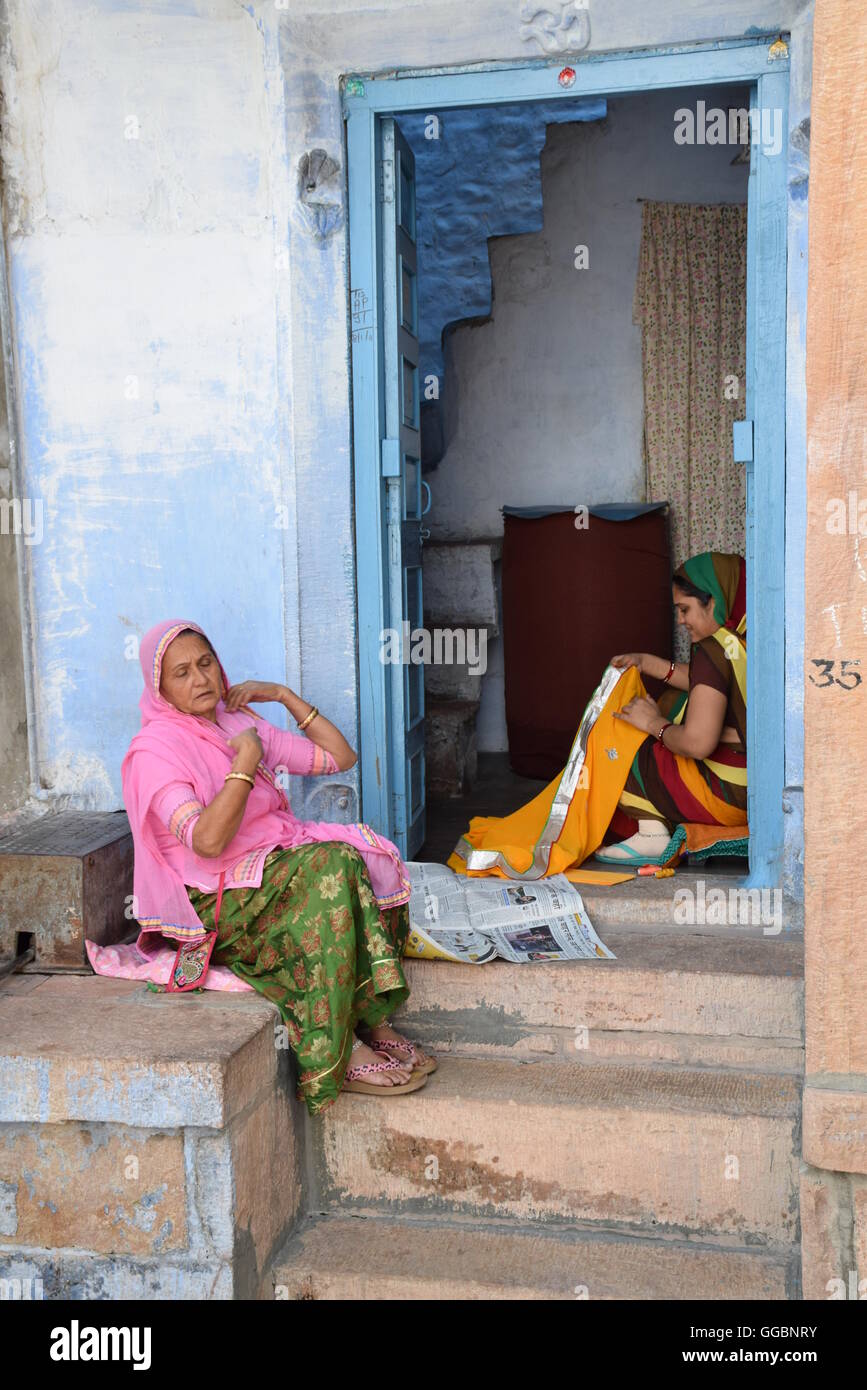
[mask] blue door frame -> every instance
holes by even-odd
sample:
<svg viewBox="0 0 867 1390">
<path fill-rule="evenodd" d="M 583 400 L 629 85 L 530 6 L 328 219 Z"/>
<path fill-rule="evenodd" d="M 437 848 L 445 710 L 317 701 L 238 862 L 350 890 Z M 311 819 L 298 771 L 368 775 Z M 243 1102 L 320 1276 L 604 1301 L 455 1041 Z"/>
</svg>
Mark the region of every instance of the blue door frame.
<svg viewBox="0 0 867 1390">
<path fill-rule="evenodd" d="M 772 887 L 780 883 L 783 839 L 784 719 L 785 398 L 788 56 L 768 38 L 615 54 L 585 54 L 567 59 L 577 76 L 567 89 L 557 81 L 565 59 L 476 69 L 379 78 L 360 75 L 345 79 L 343 100 L 347 131 L 352 329 L 352 386 L 359 661 L 362 815 L 386 836 L 394 833 L 392 788 L 404 782 L 389 735 L 388 671 L 381 661 L 381 634 L 388 625 L 386 503 L 381 454 L 384 426 L 384 360 L 377 150 L 380 118 L 405 112 L 592 96 L 609 96 L 664 88 L 749 84 L 757 107 L 781 112 L 782 148 L 776 155 L 753 142 L 749 185 L 746 409 L 753 430 L 740 433 L 738 454 L 747 468 L 747 587 L 750 869 L 747 884 Z"/>
</svg>

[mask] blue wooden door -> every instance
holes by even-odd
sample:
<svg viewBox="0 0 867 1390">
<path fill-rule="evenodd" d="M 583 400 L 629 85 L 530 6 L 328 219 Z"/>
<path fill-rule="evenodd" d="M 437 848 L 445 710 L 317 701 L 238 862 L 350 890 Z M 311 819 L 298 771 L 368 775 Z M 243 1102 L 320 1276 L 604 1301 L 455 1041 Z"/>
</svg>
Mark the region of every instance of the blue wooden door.
<svg viewBox="0 0 867 1390">
<path fill-rule="evenodd" d="M 420 408 L 415 175 L 413 155 L 393 118 L 384 118 L 380 125 L 380 177 L 382 269 L 382 314 L 384 345 L 384 437 L 381 444 L 382 471 L 385 485 L 388 626 L 400 634 L 401 661 L 389 661 L 387 672 L 391 766 L 391 834 L 404 858 L 413 858 L 425 838 L 424 721 L 424 665 L 412 663 L 411 632 L 422 627 Z"/>
<path fill-rule="evenodd" d="M 750 884 L 764 886 L 779 883 L 782 857 L 782 807 L 784 783 L 785 631 L 784 575 L 785 531 L 786 225 L 786 143 L 782 133 L 787 131 L 788 72 L 774 69 L 761 75 L 750 91 L 753 116 L 748 202 L 747 268 L 746 417 L 735 429 L 735 457 L 746 466 L 747 641 L 748 653 L 747 743 L 749 760 L 748 819 L 750 830 Z"/>
</svg>

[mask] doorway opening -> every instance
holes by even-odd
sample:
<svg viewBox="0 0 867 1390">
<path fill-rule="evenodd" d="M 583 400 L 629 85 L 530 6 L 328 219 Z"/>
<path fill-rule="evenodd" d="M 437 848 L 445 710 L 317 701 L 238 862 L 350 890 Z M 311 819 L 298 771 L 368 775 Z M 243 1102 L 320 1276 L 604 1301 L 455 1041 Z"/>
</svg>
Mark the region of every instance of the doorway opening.
<svg viewBox="0 0 867 1390">
<path fill-rule="evenodd" d="M 604 82 L 605 59 L 582 61 L 572 94 L 551 96 L 552 68 L 373 81 L 347 101 L 348 126 L 362 747 L 363 813 L 410 857 L 444 858 L 473 815 L 501 815 L 525 803 L 562 768 L 579 718 L 609 656 L 628 649 L 685 657 L 672 630 L 669 576 L 674 564 L 701 550 L 737 551 L 748 557 L 748 632 L 758 583 L 772 575 L 774 600 L 764 607 L 759 633 L 782 651 L 782 493 L 769 495 L 783 468 L 785 278 L 759 231 L 785 215 L 785 180 L 741 116 L 774 102 L 779 131 L 785 129 L 785 73 L 759 77 L 768 60 L 749 44 L 721 56 L 697 50 L 678 81 L 664 80 L 672 55 L 639 55 L 619 62 L 616 83 Z M 752 881 L 775 882 L 782 836 L 782 661 L 748 709 L 748 742 L 760 721 L 764 756 L 750 785 L 750 865 Z M 550 556 L 554 530 L 571 550 L 566 581 L 551 596 L 537 645 L 515 640 L 516 593 L 532 589 Z M 649 585 L 628 558 L 655 550 L 664 582 Z M 751 646 L 750 690 L 767 674 L 769 652 Z M 757 353 L 756 315 L 765 300 L 774 308 L 763 328 L 770 357 Z M 499 100 L 479 101 L 479 85 L 496 75 Z M 516 708 L 537 708 L 535 744 Z M 757 512 L 770 548 L 753 550 Z M 400 637 L 385 655 L 383 632 Z"/>
</svg>

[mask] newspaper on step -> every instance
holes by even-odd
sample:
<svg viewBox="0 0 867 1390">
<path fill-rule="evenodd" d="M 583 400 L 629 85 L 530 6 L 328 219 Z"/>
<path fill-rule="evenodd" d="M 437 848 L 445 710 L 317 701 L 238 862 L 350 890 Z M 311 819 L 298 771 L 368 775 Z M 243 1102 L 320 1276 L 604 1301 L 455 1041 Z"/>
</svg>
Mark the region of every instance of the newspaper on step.
<svg viewBox="0 0 867 1390">
<path fill-rule="evenodd" d="M 410 862 L 406 866 L 412 888 L 409 906 L 410 933 L 405 954 L 419 958 L 438 959 L 481 965 L 497 958 L 516 963 L 616 957 L 598 937 L 586 913 L 579 891 L 563 874 L 531 882 L 511 881 L 498 878 L 468 878 L 439 863 Z"/>
</svg>

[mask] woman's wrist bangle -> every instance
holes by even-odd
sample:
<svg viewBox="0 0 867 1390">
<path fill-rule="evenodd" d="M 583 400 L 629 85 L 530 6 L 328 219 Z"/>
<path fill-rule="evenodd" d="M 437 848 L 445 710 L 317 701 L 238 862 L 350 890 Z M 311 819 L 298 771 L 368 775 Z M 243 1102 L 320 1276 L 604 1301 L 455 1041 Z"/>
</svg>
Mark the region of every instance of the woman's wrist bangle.
<svg viewBox="0 0 867 1390">
<path fill-rule="evenodd" d="M 663 683 L 668 683 L 675 671 L 676 663 L 672 660 L 669 667 L 668 671 L 663 678 Z"/>
<path fill-rule="evenodd" d="M 658 741 L 662 743 L 665 730 L 669 727 L 674 727 L 673 721 L 666 721 L 661 727 L 656 736 Z"/>
<path fill-rule="evenodd" d="M 319 709 L 314 705 L 302 722 L 298 722 L 297 727 L 299 731 L 305 730 L 315 717 L 319 714 Z"/>
<path fill-rule="evenodd" d="M 224 779 L 226 782 L 231 779 L 243 780 L 248 783 L 251 787 L 255 787 L 255 781 L 253 777 L 245 773 L 237 771 L 230 771 Z"/>
</svg>

